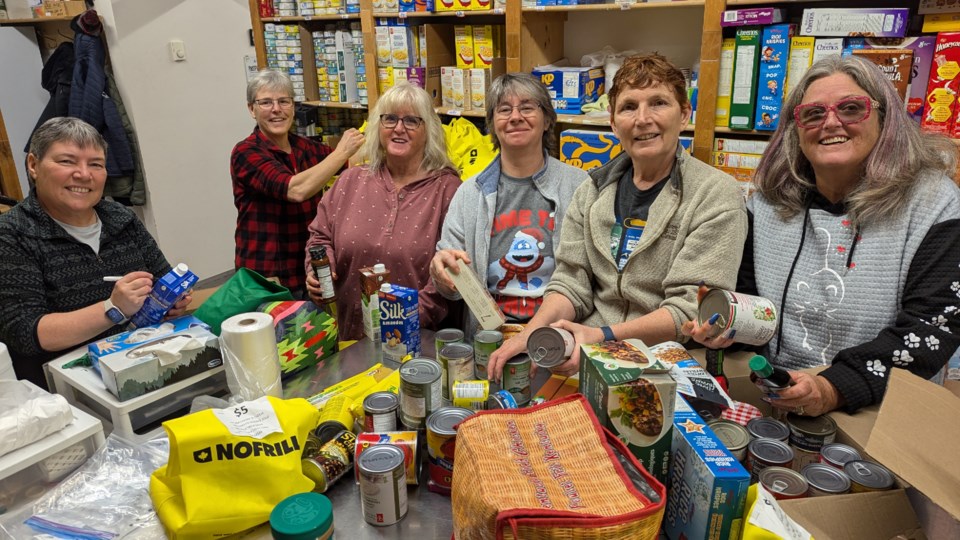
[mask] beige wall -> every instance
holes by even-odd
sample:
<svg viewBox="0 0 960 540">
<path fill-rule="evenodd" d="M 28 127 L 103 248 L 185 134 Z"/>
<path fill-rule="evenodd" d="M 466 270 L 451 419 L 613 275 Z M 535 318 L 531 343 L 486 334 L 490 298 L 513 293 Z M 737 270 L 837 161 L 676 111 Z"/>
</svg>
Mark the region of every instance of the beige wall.
<svg viewBox="0 0 960 540">
<path fill-rule="evenodd" d="M 186 262 L 203 279 L 233 268 L 235 214 L 229 172 L 229 157 L 232 147 L 249 133 L 254 125 L 246 110 L 243 56 L 255 54 L 247 39 L 250 22 L 247 0 L 97 0 L 97 9 L 105 23 L 110 58 L 121 93 L 138 135 L 147 179 L 148 203 L 143 209 L 141 217 L 171 263 Z M 188 60 L 174 63 L 169 56 L 168 41 L 183 40 Z"/>
<path fill-rule="evenodd" d="M 4 124 L 8 135 L 22 193 L 25 197 L 29 190 L 28 177 L 24 165 L 26 154 L 23 150 L 42 111 L 49 100 L 49 93 L 41 87 L 41 77 L 42 63 L 35 33 L 31 27 L 0 27 L 0 110 L 3 114 Z"/>
</svg>

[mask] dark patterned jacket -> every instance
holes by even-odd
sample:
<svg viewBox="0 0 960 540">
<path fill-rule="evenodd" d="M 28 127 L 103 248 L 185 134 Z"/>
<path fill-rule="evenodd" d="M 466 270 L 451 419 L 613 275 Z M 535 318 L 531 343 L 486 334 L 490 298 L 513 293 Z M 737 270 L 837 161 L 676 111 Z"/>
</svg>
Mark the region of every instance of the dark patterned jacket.
<svg viewBox="0 0 960 540">
<path fill-rule="evenodd" d="M 0 341 L 6 344 L 11 354 L 17 376 L 46 388 L 41 365 L 65 351 L 46 351 L 40 347 L 37 335 L 38 321 L 46 314 L 72 311 L 103 301 L 109 297 L 114 284 L 102 281 L 104 276 L 125 274 L 139 270 L 147 271 L 158 277 L 169 271 L 170 266 L 154 240 L 132 212 L 118 203 L 102 200 L 95 208 L 102 223 L 100 254 L 72 237 L 41 209 L 34 188 L 27 198 L 7 213 L 0 216 Z M 91 340 L 108 336 L 121 331 L 121 327 L 114 327 Z"/>
</svg>

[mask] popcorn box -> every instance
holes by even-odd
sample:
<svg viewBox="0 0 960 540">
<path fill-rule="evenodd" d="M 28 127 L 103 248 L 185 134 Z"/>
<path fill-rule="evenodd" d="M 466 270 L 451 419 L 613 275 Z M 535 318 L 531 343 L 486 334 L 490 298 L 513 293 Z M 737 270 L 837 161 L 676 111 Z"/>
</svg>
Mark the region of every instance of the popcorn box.
<svg viewBox="0 0 960 540">
<path fill-rule="evenodd" d="M 686 401 L 677 394 L 673 424 L 673 444 L 666 507 L 663 522 L 663 530 L 671 540 L 687 539 L 700 540 L 738 538 L 751 476 Z"/>
<path fill-rule="evenodd" d="M 795 30 L 795 25 L 785 24 L 764 27 L 761 42 L 761 52 L 758 77 L 757 102 L 755 113 L 754 129 L 761 131 L 770 131 L 775 130 L 779 122 L 783 97 L 783 88 L 786 76 L 791 37 Z"/>
<path fill-rule="evenodd" d="M 579 129 L 571 129 L 560 132 L 560 148 L 559 155 L 562 162 L 587 171 L 601 166 L 607 163 L 622 152 L 622 147 L 617 136 L 610 131 L 598 131 Z"/>
<path fill-rule="evenodd" d="M 785 10 L 781 8 L 776 8 L 765 7 L 761 8 L 752 8 L 724 11 L 720 23 L 721 27 L 756 25 L 769 25 L 783 22 L 785 18 Z"/>
<path fill-rule="evenodd" d="M 717 97 L 715 112 L 715 127 L 728 127 L 729 125 L 731 96 L 732 92 L 734 63 L 734 57 L 736 45 L 736 40 L 732 38 L 727 38 L 722 41 L 719 69 Z"/>
<path fill-rule="evenodd" d="M 470 25 L 454 25 L 454 39 L 456 55 L 456 67 L 462 69 L 467 69 L 477 67 L 475 64 L 474 39 L 472 28 Z"/>
<path fill-rule="evenodd" d="M 787 76 L 784 82 L 783 91 L 784 98 L 788 95 L 789 91 L 790 85 L 800 80 L 808 69 L 812 65 L 816 38 L 807 36 L 792 36 L 790 44 L 790 50 L 787 71 Z"/>
<path fill-rule="evenodd" d="M 734 129 L 753 130 L 753 118 L 756 102 L 757 79 L 761 31 L 759 27 L 741 27 L 736 30 L 736 44 L 733 83 L 731 96 L 730 117 L 729 128 Z"/>
<path fill-rule="evenodd" d="M 921 121 L 921 130 L 948 135 L 951 131 L 954 123 L 954 113 L 960 77 L 960 32 L 945 32 L 937 35 L 933 59 L 927 85 L 923 117 Z"/>
<path fill-rule="evenodd" d="M 178 382 L 222 365 L 223 361 L 218 339 L 210 330 L 208 325 L 190 314 L 149 326 L 111 336 L 88 345 L 88 353 L 95 369 L 99 372 L 108 391 L 123 401 L 142 395 L 172 383 Z"/>
<path fill-rule="evenodd" d="M 378 296 L 380 311 L 381 343 L 384 358 L 400 363 L 405 355 L 411 354 L 415 357 L 421 353 L 418 290 L 397 285 L 393 285 L 389 293 L 382 290 L 378 291 Z"/>
<path fill-rule="evenodd" d="M 816 8 L 804 10 L 799 32 L 803 35 L 830 37 L 835 36 L 903 37 L 906 31 L 909 14 L 909 9 L 905 8 Z"/>
<path fill-rule="evenodd" d="M 614 341 L 597 344 L 581 345 L 580 379 L 579 390 L 588 400 L 600 423 L 621 439 L 649 472 L 662 482 L 666 482 L 668 477 L 676 396 L 676 383 L 668 372 L 671 367 L 657 359 L 641 341 L 632 339 L 620 342 Z"/>
<path fill-rule="evenodd" d="M 548 89 L 552 101 L 557 113 L 566 114 L 581 114 L 581 106 L 596 101 L 604 91 L 604 72 L 602 68 L 545 66 L 536 68 L 531 73 L 540 79 Z"/>
<path fill-rule="evenodd" d="M 893 84 L 901 98 L 906 103 L 906 95 L 913 64 L 913 52 L 905 49 L 860 49 L 853 51 L 855 55 L 862 56 L 875 63 Z"/>
</svg>

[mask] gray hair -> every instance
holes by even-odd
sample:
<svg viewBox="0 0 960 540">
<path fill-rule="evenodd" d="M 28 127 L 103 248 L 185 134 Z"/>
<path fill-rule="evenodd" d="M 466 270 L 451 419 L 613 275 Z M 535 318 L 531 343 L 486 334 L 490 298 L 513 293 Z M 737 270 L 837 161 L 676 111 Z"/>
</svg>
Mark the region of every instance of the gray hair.
<svg viewBox="0 0 960 540">
<path fill-rule="evenodd" d="M 88 148 L 93 147 L 101 150 L 106 154 L 107 144 L 103 137 L 93 126 L 78 118 L 70 117 L 55 117 L 44 122 L 33 134 L 30 141 L 29 152 L 38 160 L 42 160 L 53 144 L 59 142 L 65 142 L 72 143 L 81 148 Z"/>
<path fill-rule="evenodd" d="M 454 167 L 448 156 L 444 132 L 441 122 L 435 111 L 432 98 L 424 89 L 408 83 L 401 83 L 389 89 L 381 95 L 369 117 L 364 150 L 369 159 L 370 170 L 376 171 L 385 166 L 386 152 L 380 143 L 379 133 L 381 128 L 380 115 L 389 114 L 403 108 L 412 108 L 415 115 L 423 119 L 422 129 L 426 130 L 426 142 L 422 164 L 422 168 L 427 171 L 433 171 Z"/>
<path fill-rule="evenodd" d="M 500 142 L 493 128 L 495 111 L 498 106 L 503 103 L 508 96 L 516 96 L 522 99 L 530 100 L 538 104 L 543 112 L 546 126 L 542 139 L 542 148 L 550 153 L 554 153 L 556 149 L 556 139 L 555 128 L 557 121 L 557 114 L 552 104 L 548 90 L 540 80 L 528 73 L 506 73 L 496 78 L 488 89 L 486 99 L 486 124 L 495 149 L 500 150 Z"/>
<path fill-rule="evenodd" d="M 872 98 L 881 104 L 873 111 L 879 115 L 880 131 L 878 141 L 864 162 L 860 181 L 845 200 L 852 218 L 858 223 L 876 222 L 893 216 L 903 208 L 910 196 L 911 188 L 924 170 L 939 171 L 950 176 L 954 173 L 957 154 L 956 146 L 943 136 L 920 132 L 917 124 L 907 113 L 902 100 L 892 84 L 875 64 L 857 56 L 825 58 L 814 64 L 790 91 L 784 102 L 778 127 L 755 172 L 754 182 L 759 192 L 777 207 L 781 217 L 788 218 L 805 211 L 808 193 L 815 188 L 816 179 L 811 165 L 801 150 L 799 134 L 793 112 L 813 82 L 837 73 L 846 74 Z"/>
<path fill-rule="evenodd" d="M 256 98 L 257 94 L 263 89 L 273 90 L 282 92 L 286 94 L 290 97 L 294 97 L 293 83 L 287 74 L 274 69 L 262 69 L 247 83 L 247 103 L 252 104 Z"/>
</svg>

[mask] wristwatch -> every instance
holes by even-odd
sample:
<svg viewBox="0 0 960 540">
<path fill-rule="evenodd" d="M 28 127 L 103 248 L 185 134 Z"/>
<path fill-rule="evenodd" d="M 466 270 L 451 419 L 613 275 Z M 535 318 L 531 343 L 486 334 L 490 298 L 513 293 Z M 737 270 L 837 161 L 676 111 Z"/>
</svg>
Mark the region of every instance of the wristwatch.
<svg viewBox="0 0 960 540">
<path fill-rule="evenodd" d="M 129 319 L 119 308 L 114 305 L 112 301 L 108 298 L 104 302 L 105 313 L 109 320 L 115 324 L 120 324 Z"/>
</svg>

